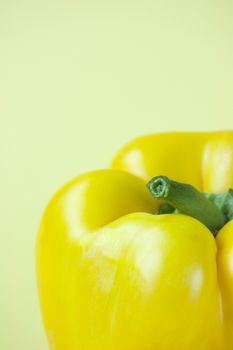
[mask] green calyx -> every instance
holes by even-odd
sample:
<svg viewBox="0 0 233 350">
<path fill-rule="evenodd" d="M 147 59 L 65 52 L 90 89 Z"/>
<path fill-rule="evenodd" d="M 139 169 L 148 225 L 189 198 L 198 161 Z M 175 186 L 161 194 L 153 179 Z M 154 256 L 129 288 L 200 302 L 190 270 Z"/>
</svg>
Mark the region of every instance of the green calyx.
<svg viewBox="0 0 233 350">
<path fill-rule="evenodd" d="M 227 221 L 233 219 L 233 190 L 231 189 L 224 193 L 218 194 L 202 193 L 192 186 L 188 184 L 181 183 L 171 180 L 165 176 L 158 176 L 151 179 L 147 185 L 150 192 L 153 197 L 164 201 L 160 206 L 157 214 L 161 214 L 182 213 L 193 217 L 197 219 L 207 226 L 211 230 L 214 235 L 225 225 Z"/>
<path fill-rule="evenodd" d="M 205 196 L 215 205 L 221 210 L 225 217 L 227 221 L 229 221 L 233 219 L 233 190 L 231 189 L 230 189 L 226 192 L 218 194 L 206 193 L 205 192 Z"/>
</svg>

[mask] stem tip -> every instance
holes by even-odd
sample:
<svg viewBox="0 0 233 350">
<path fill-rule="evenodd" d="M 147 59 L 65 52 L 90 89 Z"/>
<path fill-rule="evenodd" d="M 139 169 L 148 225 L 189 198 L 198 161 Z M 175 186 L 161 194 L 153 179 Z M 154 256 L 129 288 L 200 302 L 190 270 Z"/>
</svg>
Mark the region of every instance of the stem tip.
<svg viewBox="0 0 233 350">
<path fill-rule="evenodd" d="M 153 178 L 152 178 L 147 185 L 148 188 L 153 197 L 158 198 L 165 198 L 168 196 L 170 185 L 170 180 L 165 176 L 157 176 Z"/>
</svg>

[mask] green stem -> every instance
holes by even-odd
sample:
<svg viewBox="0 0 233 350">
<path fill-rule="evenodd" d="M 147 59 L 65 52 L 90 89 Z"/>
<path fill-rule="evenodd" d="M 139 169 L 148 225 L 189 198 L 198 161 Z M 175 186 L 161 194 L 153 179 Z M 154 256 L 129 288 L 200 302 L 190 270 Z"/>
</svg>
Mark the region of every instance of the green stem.
<svg viewBox="0 0 233 350">
<path fill-rule="evenodd" d="M 167 214 L 174 213 L 175 209 L 173 206 L 168 203 L 165 203 L 161 204 L 161 205 L 158 210 L 158 214 L 160 215 L 161 214 Z"/>
<path fill-rule="evenodd" d="M 181 183 L 171 180 L 165 176 L 161 176 L 155 177 L 147 184 L 149 190 L 153 197 L 158 199 L 162 199 L 171 206 L 172 206 L 180 212 L 187 215 L 191 216 L 197 219 L 207 226 L 213 233 L 215 235 L 223 227 L 227 220 L 224 214 L 218 206 L 214 202 L 214 200 L 210 200 L 204 194 L 200 192 L 192 186 L 188 184 Z M 233 202 L 233 196 L 232 199 Z"/>
<path fill-rule="evenodd" d="M 220 209 L 225 216 L 227 220 L 228 221 L 233 219 L 233 190 L 229 188 L 228 192 L 221 193 L 219 194 L 205 193 L 205 196 Z"/>
</svg>

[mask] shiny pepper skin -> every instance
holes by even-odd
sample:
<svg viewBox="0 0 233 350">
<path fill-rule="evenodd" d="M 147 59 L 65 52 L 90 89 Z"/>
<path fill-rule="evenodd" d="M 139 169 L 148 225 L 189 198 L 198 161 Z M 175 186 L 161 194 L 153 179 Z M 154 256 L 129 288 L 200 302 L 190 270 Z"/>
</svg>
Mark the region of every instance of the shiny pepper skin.
<svg viewBox="0 0 233 350">
<path fill-rule="evenodd" d="M 97 171 L 81 175 L 67 184 L 52 198 L 42 218 L 37 241 L 37 271 L 40 299 L 44 323 L 51 350 L 233 350 L 233 221 L 228 222 L 219 232 L 216 239 L 206 227 L 195 219 L 181 214 L 154 215 L 159 204 L 150 196 L 145 183 L 152 177 L 158 175 L 166 175 L 178 181 L 190 183 L 202 191 L 219 193 L 233 186 L 233 132 L 215 132 L 213 133 L 172 133 L 149 135 L 134 140 L 121 150 L 114 160 L 110 169 Z"/>
</svg>

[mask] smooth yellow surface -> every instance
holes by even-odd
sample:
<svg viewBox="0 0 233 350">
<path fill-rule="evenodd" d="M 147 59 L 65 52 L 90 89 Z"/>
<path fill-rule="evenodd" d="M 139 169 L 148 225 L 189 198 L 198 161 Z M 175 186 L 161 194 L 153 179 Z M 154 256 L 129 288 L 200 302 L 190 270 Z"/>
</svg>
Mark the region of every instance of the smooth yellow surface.
<svg viewBox="0 0 233 350">
<path fill-rule="evenodd" d="M 216 241 L 208 229 L 198 221 L 188 216 L 174 214 L 155 216 L 157 203 L 150 195 L 144 181 L 153 175 L 168 175 L 176 180 L 189 182 L 203 190 L 213 192 L 224 191 L 233 186 L 233 179 L 230 175 L 233 168 L 233 132 L 218 132 L 220 133 L 165 134 L 145 136 L 134 141 L 120 151 L 112 166 L 117 169 L 103 170 L 85 174 L 76 178 L 58 192 L 49 203 L 42 220 L 37 245 L 37 269 L 42 310 L 46 332 L 52 350 L 188 350 L 231 350 L 233 346 L 233 221 L 228 222 L 218 234 Z M 219 162 L 215 173 L 212 166 L 217 164 L 217 158 Z M 142 178 L 129 173 L 141 174 Z"/>
<path fill-rule="evenodd" d="M 201 190 L 205 192 L 223 192 L 233 187 L 233 131 L 219 131 L 221 132 L 182 133 L 184 132 L 154 134 L 140 137 L 127 144 L 118 154 L 112 163 L 112 167 L 133 173 L 143 178 L 148 182 L 153 176 L 162 175 L 167 176 L 177 181 L 189 183 Z"/>
<path fill-rule="evenodd" d="M 40 218 L 48 200 L 61 185 L 79 174 L 94 169 L 107 167 L 116 151 L 129 140 L 141 135 L 160 131 L 233 129 L 233 104 L 232 93 L 233 71 L 233 1 L 229 0 L 76 0 L 0 0 L 0 234 L 0 350 L 48 350 L 41 321 L 35 275 L 35 238 Z"/>
</svg>

